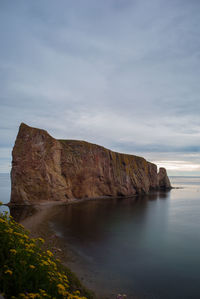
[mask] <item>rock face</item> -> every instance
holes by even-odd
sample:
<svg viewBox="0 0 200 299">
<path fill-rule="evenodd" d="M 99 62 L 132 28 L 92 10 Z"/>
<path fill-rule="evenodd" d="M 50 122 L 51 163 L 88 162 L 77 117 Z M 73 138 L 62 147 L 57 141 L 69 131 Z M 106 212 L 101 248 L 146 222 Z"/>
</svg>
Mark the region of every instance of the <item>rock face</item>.
<svg viewBox="0 0 200 299">
<path fill-rule="evenodd" d="M 117 153 L 100 146 L 83 141 L 69 140 L 57 140 L 51 137 L 46 131 L 30 127 L 21 123 L 12 154 L 13 158 L 12 162 L 11 181 L 11 203 L 26 204 L 44 201 L 67 201 L 68 199 L 89 198 L 108 196 L 129 196 L 142 193 L 148 193 L 150 189 L 169 189 L 171 186 L 165 169 L 162 168 L 158 175 L 156 165 L 147 161 L 143 158 L 131 155 Z"/>
<path fill-rule="evenodd" d="M 166 169 L 165 168 L 161 168 L 159 169 L 158 178 L 158 183 L 159 189 L 171 189 L 171 186 L 170 181 L 167 175 Z"/>
</svg>

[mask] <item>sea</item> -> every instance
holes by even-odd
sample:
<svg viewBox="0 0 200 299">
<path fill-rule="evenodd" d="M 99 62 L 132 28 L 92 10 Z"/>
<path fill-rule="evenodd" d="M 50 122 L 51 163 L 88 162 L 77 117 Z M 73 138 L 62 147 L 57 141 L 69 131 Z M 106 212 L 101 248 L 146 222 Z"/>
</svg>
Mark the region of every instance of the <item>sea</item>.
<svg viewBox="0 0 200 299">
<path fill-rule="evenodd" d="M 97 291 L 99 298 L 116 298 L 117 294 L 125 294 L 127 298 L 148 299 L 200 299 L 200 177 L 169 177 L 174 188 L 168 192 L 152 192 L 148 195 L 121 199 L 109 198 L 82 202 L 63 207 L 58 207 L 58 212 L 56 216 L 49 220 L 49 226 L 54 234 L 61 238 L 70 252 L 71 259 L 69 259 L 70 268 L 77 274 L 84 283 Z M 10 197 L 10 181 L 9 174 L 0 174 L 0 201 L 7 203 Z M 8 206 L 0 206 L 1 211 L 9 211 Z"/>
</svg>

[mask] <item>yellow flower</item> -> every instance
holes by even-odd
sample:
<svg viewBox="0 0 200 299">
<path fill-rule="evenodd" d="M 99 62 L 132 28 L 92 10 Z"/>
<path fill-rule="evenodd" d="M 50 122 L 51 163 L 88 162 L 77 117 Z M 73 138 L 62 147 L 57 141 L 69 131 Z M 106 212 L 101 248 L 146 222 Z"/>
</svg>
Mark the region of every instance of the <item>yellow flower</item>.
<svg viewBox="0 0 200 299">
<path fill-rule="evenodd" d="M 0 218 L 0 223 L 6 223 L 6 221 L 4 219 Z"/>
<path fill-rule="evenodd" d="M 51 257 L 52 255 L 53 257 L 53 253 L 49 250 L 47 250 L 47 255 Z"/>
<path fill-rule="evenodd" d="M 27 252 L 33 254 L 34 254 L 34 251 L 31 249 L 27 249 Z"/>
<path fill-rule="evenodd" d="M 10 228 L 4 231 L 7 233 L 12 233 L 13 231 L 14 230 Z"/>
<path fill-rule="evenodd" d="M 65 275 L 63 275 L 63 278 L 67 280 L 68 280 L 67 276 Z"/>
<path fill-rule="evenodd" d="M 18 223 L 18 226 L 23 229 L 24 229 L 24 226 L 23 225 Z"/>
<path fill-rule="evenodd" d="M 57 284 L 58 292 L 59 294 L 65 296 L 66 294 L 66 292 L 65 287 L 61 284 Z"/>
<path fill-rule="evenodd" d="M 39 293 L 27 293 L 26 295 L 22 293 L 20 293 L 19 295 L 19 299 L 20 298 L 28 299 L 41 298 Z"/>
<path fill-rule="evenodd" d="M 21 237 L 22 237 L 24 236 L 20 233 L 16 232 L 14 232 L 14 235 Z"/>
<path fill-rule="evenodd" d="M 40 295 L 37 293 L 29 293 L 28 296 L 28 298 L 34 299 L 35 298 L 40 298 Z"/>
<path fill-rule="evenodd" d="M 52 261 L 48 258 L 47 260 L 48 264 L 53 266 L 55 270 L 56 268 L 57 270 L 57 266 L 56 263 Z"/>
<path fill-rule="evenodd" d="M 11 275 L 14 273 L 12 271 L 8 269 L 9 270 L 7 270 L 3 273 Z"/>
<path fill-rule="evenodd" d="M 46 290 L 45 292 L 43 289 L 39 289 L 39 291 L 42 296 L 42 298 L 44 297 L 48 297 L 47 296 Z"/>
<path fill-rule="evenodd" d="M 10 249 L 10 253 L 15 254 L 18 252 L 14 249 Z"/>
<path fill-rule="evenodd" d="M 42 243 L 44 243 L 45 242 L 43 238 L 38 238 L 38 240 Z"/>
<path fill-rule="evenodd" d="M 42 265 L 50 266 L 49 265 L 49 263 L 47 262 L 48 261 L 42 260 Z"/>
<path fill-rule="evenodd" d="M 35 269 L 35 266 L 33 265 L 29 265 L 29 268 L 34 269 Z"/>
<path fill-rule="evenodd" d="M 58 284 L 57 287 L 57 288 L 61 290 L 65 290 L 65 288 L 62 284 Z"/>
</svg>

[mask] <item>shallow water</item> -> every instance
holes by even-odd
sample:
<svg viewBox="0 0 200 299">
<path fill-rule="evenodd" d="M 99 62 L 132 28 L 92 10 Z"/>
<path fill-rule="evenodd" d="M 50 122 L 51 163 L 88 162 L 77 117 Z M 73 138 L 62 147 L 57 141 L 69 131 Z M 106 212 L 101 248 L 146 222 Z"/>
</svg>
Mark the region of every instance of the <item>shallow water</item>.
<svg viewBox="0 0 200 299">
<path fill-rule="evenodd" d="M 183 189 L 174 189 L 169 192 L 154 192 L 148 196 L 125 199 L 109 199 L 90 201 L 64 207 L 56 207 L 57 215 L 49 224 L 56 234 L 62 238 L 71 254 L 70 267 L 79 273 L 85 283 L 95 287 L 101 295 L 105 295 L 109 298 L 115 298 L 117 293 L 127 294 L 127 298 L 154 298 L 158 299 L 191 298 L 199 298 L 200 254 L 200 177 L 171 177 L 172 186 L 183 187 Z M 10 185 L 9 175 L 0 175 L 0 201 L 9 202 Z"/>
</svg>

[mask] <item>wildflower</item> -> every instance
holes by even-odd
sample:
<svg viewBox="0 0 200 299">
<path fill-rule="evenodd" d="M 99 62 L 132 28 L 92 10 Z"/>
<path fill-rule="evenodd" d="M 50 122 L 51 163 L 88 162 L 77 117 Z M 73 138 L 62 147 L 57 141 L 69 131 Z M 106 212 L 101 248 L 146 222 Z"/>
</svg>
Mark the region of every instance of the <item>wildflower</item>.
<svg viewBox="0 0 200 299">
<path fill-rule="evenodd" d="M 39 291 L 42 296 L 42 298 L 44 297 L 48 297 L 47 296 L 46 290 L 45 292 L 43 289 L 39 289 Z"/>
<path fill-rule="evenodd" d="M 34 254 L 34 251 L 32 249 L 28 249 L 27 252 L 30 253 Z"/>
<path fill-rule="evenodd" d="M 64 279 L 68 280 L 67 276 L 64 274 L 63 277 Z"/>
<path fill-rule="evenodd" d="M 22 236 L 26 239 L 29 239 L 29 237 L 25 234 Z"/>
<path fill-rule="evenodd" d="M 35 298 L 40 298 L 40 295 L 37 293 L 28 293 L 28 298 L 34 299 Z"/>
<path fill-rule="evenodd" d="M 53 253 L 49 250 L 47 250 L 47 255 L 51 257 L 52 255 L 53 257 Z"/>
<path fill-rule="evenodd" d="M 10 249 L 10 253 L 15 254 L 18 252 L 14 249 Z"/>
<path fill-rule="evenodd" d="M 43 260 L 42 261 L 42 265 L 49 266 L 49 263 L 47 261 Z"/>
<path fill-rule="evenodd" d="M 56 268 L 57 270 L 57 266 L 56 263 L 52 261 L 48 258 L 47 260 L 48 264 L 53 266 L 55 270 Z"/>
<path fill-rule="evenodd" d="M 21 237 L 22 237 L 24 236 L 20 233 L 16 232 L 14 232 L 14 235 Z"/>
<path fill-rule="evenodd" d="M 22 224 L 18 223 L 18 226 L 23 229 L 24 229 L 24 226 Z"/>
<path fill-rule="evenodd" d="M 38 238 L 38 240 L 42 243 L 44 243 L 45 242 L 43 238 Z"/>
<path fill-rule="evenodd" d="M 9 228 L 10 229 L 6 229 L 5 232 L 8 233 L 12 233 L 13 231 L 13 229 Z"/>
<path fill-rule="evenodd" d="M 65 288 L 62 284 L 58 284 L 57 286 L 58 290 L 58 293 L 61 295 L 65 296 L 66 294 Z"/>
<path fill-rule="evenodd" d="M 6 223 L 6 221 L 4 219 L 0 218 L 0 223 Z"/>
<path fill-rule="evenodd" d="M 12 271 L 8 269 L 9 270 L 7 270 L 3 273 L 11 275 L 14 273 Z"/>
<path fill-rule="evenodd" d="M 34 269 L 35 269 L 35 266 L 33 265 L 29 265 L 29 268 Z"/>
</svg>

